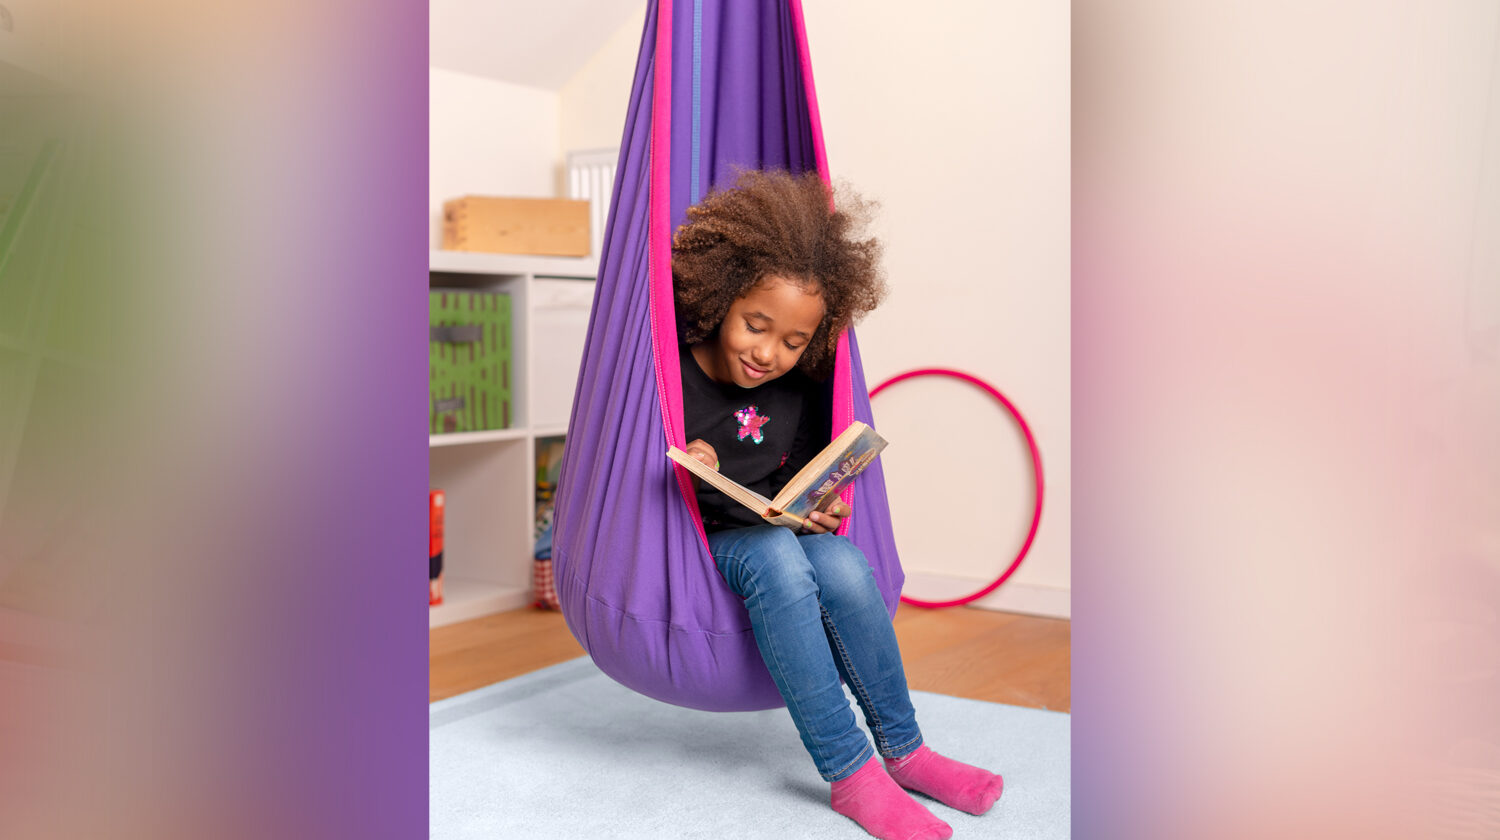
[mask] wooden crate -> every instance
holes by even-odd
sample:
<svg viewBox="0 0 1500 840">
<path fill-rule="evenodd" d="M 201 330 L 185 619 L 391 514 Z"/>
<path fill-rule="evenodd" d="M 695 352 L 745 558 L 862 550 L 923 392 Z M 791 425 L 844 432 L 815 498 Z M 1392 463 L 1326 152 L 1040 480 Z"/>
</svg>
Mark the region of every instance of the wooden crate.
<svg viewBox="0 0 1500 840">
<path fill-rule="evenodd" d="M 443 248 L 449 250 L 557 256 L 587 256 L 590 252 L 589 202 L 585 200 L 464 196 L 444 203 Z"/>
</svg>

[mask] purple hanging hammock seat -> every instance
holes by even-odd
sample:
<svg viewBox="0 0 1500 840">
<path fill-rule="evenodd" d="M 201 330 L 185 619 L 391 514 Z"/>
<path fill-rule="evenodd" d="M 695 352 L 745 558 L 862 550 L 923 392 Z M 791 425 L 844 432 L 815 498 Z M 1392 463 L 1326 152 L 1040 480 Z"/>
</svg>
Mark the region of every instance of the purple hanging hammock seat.
<svg viewBox="0 0 1500 840">
<path fill-rule="evenodd" d="M 816 170 L 828 178 L 799 0 L 650 0 L 632 92 L 597 286 L 558 484 L 553 553 L 557 592 L 569 628 L 603 671 L 627 687 L 668 703 L 711 711 L 761 710 L 784 705 L 757 650 L 743 603 L 724 584 L 709 554 L 688 472 L 665 457 L 668 445 L 684 446 L 682 394 L 670 264 L 672 232 L 686 219 L 685 209 L 713 187 L 731 185 L 738 169 Z M 882 468 L 878 460 L 844 496 L 854 511 L 839 530 L 863 550 L 893 616 L 904 579 L 894 546 Z M 874 424 L 853 330 L 841 337 L 830 388 L 833 435 L 856 419 Z"/>
</svg>

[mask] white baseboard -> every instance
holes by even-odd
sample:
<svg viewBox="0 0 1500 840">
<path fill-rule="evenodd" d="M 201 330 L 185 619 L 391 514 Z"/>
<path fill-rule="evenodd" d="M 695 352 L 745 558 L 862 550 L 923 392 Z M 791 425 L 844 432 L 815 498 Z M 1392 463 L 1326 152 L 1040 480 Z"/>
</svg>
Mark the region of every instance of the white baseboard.
<svg viewBox="0 0 1500 840">
<path fill-rule="evenodd" d="M 1062 619 L 1071 619 L 1071 589 L 1007 581 L 992 593 L 971 603 L 970 605 L 986 609 Z M 983 588 L 990 582 L 919 572 L 908 572 L 903 593 L 910 597 L 936 601 L 956 599 Z"/>
</svg>

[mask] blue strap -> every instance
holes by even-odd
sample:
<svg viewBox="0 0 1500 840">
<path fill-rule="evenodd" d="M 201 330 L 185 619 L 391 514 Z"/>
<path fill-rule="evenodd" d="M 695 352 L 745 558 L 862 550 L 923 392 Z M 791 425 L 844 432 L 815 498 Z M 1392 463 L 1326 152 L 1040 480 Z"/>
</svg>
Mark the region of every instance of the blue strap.
<svg viewBox="0 0 1500 840">
<path fill-rule="evenodd" d="M 695 204 L 701 199 L 700 184 L 701 156 L 700 140 L 701 126 L 701 76 L 702 54 L 702 0 L 694 0 L 693 35 L 692 92 L 691 137 L 691 163 L 689 204 Z"/>
</svg>

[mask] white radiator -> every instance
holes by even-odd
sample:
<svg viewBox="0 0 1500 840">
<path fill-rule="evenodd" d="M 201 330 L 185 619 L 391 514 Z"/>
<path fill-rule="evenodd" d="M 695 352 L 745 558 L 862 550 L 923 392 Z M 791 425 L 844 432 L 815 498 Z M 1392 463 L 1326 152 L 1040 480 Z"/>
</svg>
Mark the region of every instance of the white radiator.
<svg viewBox="0 0 1500 840">
<path fill-rule="evenodd" d="M 591 203 L 590 212 L 591 253 L 598 257 L 602 256 L 602 244 L 612 198 L 612 192 L 620 149 L 605 149 L 567 152 L 566 160 L 568 180 L 568 199 L 588 199 Z"/>
</svg>

